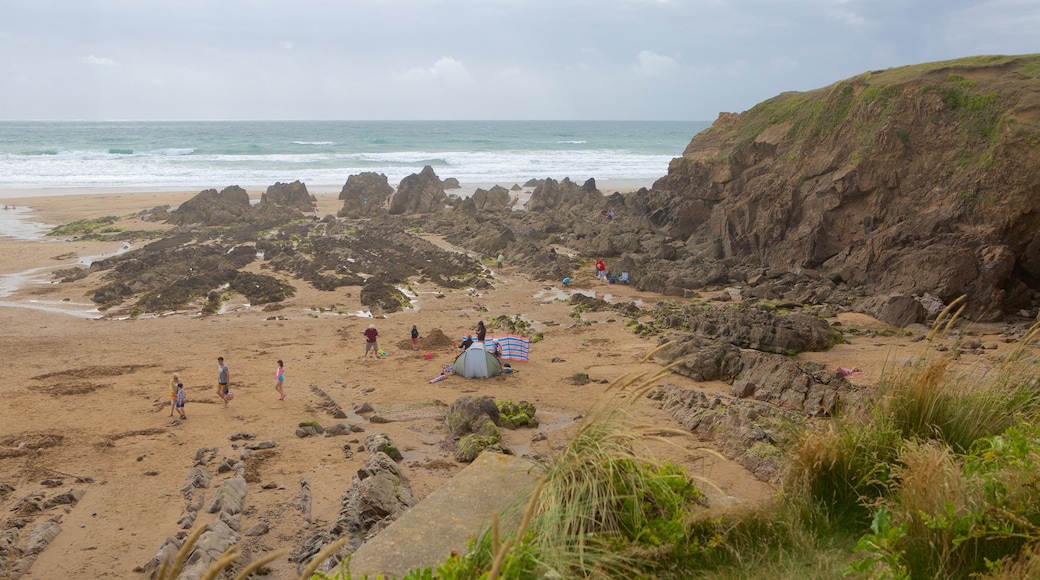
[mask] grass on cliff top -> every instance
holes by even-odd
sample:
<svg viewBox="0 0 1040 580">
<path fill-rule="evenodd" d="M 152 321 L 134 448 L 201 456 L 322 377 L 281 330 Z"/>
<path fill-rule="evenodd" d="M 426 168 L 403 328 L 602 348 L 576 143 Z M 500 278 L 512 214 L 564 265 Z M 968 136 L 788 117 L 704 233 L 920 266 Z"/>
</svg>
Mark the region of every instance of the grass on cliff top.
<svg viewBox="0 0 1040 580">
<path fill-rule="evenodd" d="M 902 94 L 904 86 L 917 81 L 937 90 L 949 108 L 959 111 L 972 138 L 990 141 L 996 136 L 1008 104 L 996 91 L 972 91 L 974 81 L 965 81 L 964 76 L 975 70 L 1002 68 L 1001 75 L 1015 74 L 1028 78 L 1040 78 L 1040 54 L 1017 56 L 977 56 L 945 61 L 917 64 L 864 73 L 812 91 L 784 93 L 758 104 L 747 112 L 738 128 L 734 140 L 734 146 L 743 145 L 755 139 L 770 126 L 788 124 L 787 134 L 799 140 L 831 135 L 848 119 L 851 113 L 878 102 L 882 111 L 854 116 L 862 123 L 871 118 L 878 124 L 885 118 L 888 105 Z M 864 125 L 859 131 L 868 135 L 874 132 Z"/>
</svg>

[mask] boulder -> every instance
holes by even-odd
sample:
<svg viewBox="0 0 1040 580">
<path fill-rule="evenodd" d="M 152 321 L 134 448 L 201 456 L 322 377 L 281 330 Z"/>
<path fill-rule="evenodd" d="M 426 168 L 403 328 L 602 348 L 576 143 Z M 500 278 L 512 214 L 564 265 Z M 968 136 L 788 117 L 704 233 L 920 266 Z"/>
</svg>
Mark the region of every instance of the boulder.
<svg viewBox="0 0 1040 580">
<path fill-rule="evenodd" d="M 403 456 L 400 451 L 393 442 L 389 435 L 385 433 L 379 433 L 366 436 L 364 443 L 366 449 L 373 453 L 383 453 L 395 461 L 403 461 Z"/>
<path fill-rule="evenodd" d="M 912 324 L 916 324 L 924 321 L 928 313 L 921 301 L 914 297 L 904 294 L 895 293 L 881 296 L 871 296 L 855 304 L 854 310 L 871 316 L 887 324 L 900 328 Z"/>
<path fill-rule="evenodd" d="M 431 166 L 425 166 L 419 174 L 412 174 L 403 178 L 391 200 L 389 211 L 390 215 L 431 213 L 443 208 L 447 199 L 442 183 Z"/>
<path fill-rule="evenodd" d="M 199 224 L 209 226 L 229 225 L 242 220 L 251 209 L 250 200 L 247 191 L 237 186 L 232 186 L 218 192 L 214 189 L 205 190 L 180 205 L 177 209 L 170 213 L 167 222 L 177 225 Z"/>
<path fill-rule="evenodd" d="M 363 172 L 359 174 L 349 176 L 340 193 L 338 199 L 343 200 L 343 205 L 337 213 L 339 217 L 357 218 L 368 217 L 378 212 L 386 212 L 386 201 L 393 195 L 394 191 L 388 182 L 386 175 L 373 172 Z"/>
<path fill-rule="evenodd" d="M 317 201 L 315 196 L 309 194 L 305 184 L 298 180 L 289 184 L 279 183 L 269 186 L 261 198 L 259 205 L 269 203 L 278 206 L 295 209 L 299 212 L 311 212 L 316 206 Z"/>
</svg>

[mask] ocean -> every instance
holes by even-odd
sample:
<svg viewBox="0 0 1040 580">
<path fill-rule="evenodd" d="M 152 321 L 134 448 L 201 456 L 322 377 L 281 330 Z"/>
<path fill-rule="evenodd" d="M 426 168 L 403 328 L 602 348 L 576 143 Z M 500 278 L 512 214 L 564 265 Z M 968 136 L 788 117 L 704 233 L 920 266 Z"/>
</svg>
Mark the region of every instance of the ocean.
<svg viewBox="0 0 1040 580">
<path fill-rule="evenodd" d="M 249 190 L 300 180 L 314 193 L 339 191 L 350 175 L 368 171 L 383 173 L 395 188 L 402 178 L 430 165 L 442 179 L 455 177 L 465 187 L 522 184 L 532 178 L 570 179 L 579 183 L 593 177 L 599 182 L 642 187 L 665 175 L 670 160 L 680 156 L 692 137 L 711 124 L 705 121 L 182 121 L 178 122 L 136 121 L 90 122 L 65 121 L 1 121 L 0 126 L 0 194 L 24 196 L 129 190 L 156 191 L 198 191 L 238 185 Z"/>
</svg>

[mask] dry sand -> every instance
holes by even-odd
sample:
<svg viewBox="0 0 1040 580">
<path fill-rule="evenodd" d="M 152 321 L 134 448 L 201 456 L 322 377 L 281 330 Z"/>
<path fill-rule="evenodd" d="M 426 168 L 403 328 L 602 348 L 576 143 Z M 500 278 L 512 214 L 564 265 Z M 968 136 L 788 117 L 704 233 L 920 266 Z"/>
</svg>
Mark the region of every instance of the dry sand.
<svg viewBox="0 0 1040 580">
<path fill-rule="evenodd" d="M 96 275 L 75 283 L 33 283 L 0 300 L 0 346 L 4 367 L 0 397 L 0 482 L 16 487 L 0 504 L 0 523 L 7 521 L 16 502 L 36 491 L 50 497 L 73 487 L 87 492 L 76 506 L 51 508 L 23 531 L 23 544 L 32 526 L 50 516 L 60 516 L 62 531 L 34 564 L 28 578 L 67 576 L 130 578 L 177 529 L 187 503 L 180 490 L 200 448 L 218 447 L 218 457 L 239 457 L 229 436 L 243 431 L 278 443 L 262 460 L 252 460 L 243 531 L 260 521 L 269 522 L 270 533 L 244 541 L 247 551 L 295 550 L 306 536 L 327 528 L 337 517 L 341 498 L 367 454 L 358 451 L 348 460 L 341 446 L 350 441 L 355 449 L 369 433 L 387 432 L 405 453 L 404 468 L 418 499 L 430 494 L 462 468 L 439 446 L 447 431 L 442 422 L 416 411 L 414 419 L 376 425 L 352 416 L 366 431 L 355 437 L 299 438 L 293 434 L 300 421 L 315 420 L 326 426 L 339 422 L 320 409 L 311 385 L 320 387 L 347 411 L 366 401 L 378 410 L 435 400 L 447 404 L 466 394 L 534 402 L 542 425 L 536 430 L 507 431 L 508 442 L 519 452 L 548 456 L 565 443 L 577 420 L 606 387 L 599 382 L 574 387 L 567 378 L 585 372 L 595 381 L 611 381 L 629 373 L 654 372 L 660 367 L 639 360 L 658 343 L 632 334 L 615 313 L 585 313 L 576 321 L 560 287 L 528 280 L 509 267 L 508 263 L 490 291 L 448 290 L 418 284 L 417 308 L 374 320 L 352 314 L 362 310 L 356 289 L 323 293 L 296 282 L 297 293 L 282 310 L 267 313 L 236 301 L 223 314 L 203 317 L 185 314 L 127 320 L 97 320 L 28 308 L 34 300 L 87 304 Z M 532 346 L 530 363 L 514 363 L 519 373 L 486 380 L 455 378 L 428 384 L 453 357 L 440 349 L 429 359 L 407 348 L 412 324 L 425 336 L 436 328 L 452 337 L 472 331 L 479 319 L 501 315 L 524 315 L 545 338 Z M 34 219 L 54 225 L 102 215 L 126 215 L 164 203 L 177 205 L 192 193 L 158 193 L 24 199 L 13 203 L 35 207 Z M 732 463 L 710 458 L 695 450 L 705 444 L 688 434 L 653 448 L 654 453 L 685 465 L 692 473 L 713 480 L 729 497 L 754 501 L 769 497 L 775 490 Z M 74 263 L 77 257 L 118 252 L 120 243 L 0 240 L 0 276 L 33 268 Z M 827 364 L 862 368 L 861 382 L 875 380 L 886 361 L 909 357 L 918 348 L 905 337 L 878 337 L 803 356 Z M 585 272 L 570 287 L 613 299 L 655 302 L 663 297 L 624 286 L 601 285 Z M 177 422 L 169 416 L 168 382 L 178 372 L 188 392 L 187 421 Z M 226 357 L 236 397 L 225 410 L 215 395 L 217 356 Z M 392 353 L 383 360 L 362 362 L 363 331 L 372 322 L 379 328 L 381 346 Z M 645 400 L 635 403 L 638 417 L 655 425 L 674 426 L 672 419 Z M 301 477 L 311 481 L 313 523 L 305 524 L 299 502 Z M 277 359 L 285 360 L 287 399 L 279 402 L 273 385 Z M 699 384 L 675 375 L 666 381 L 712 392 L 729 391 L 724 383 Z M 283 559 L 273 564 L 274 578 L 295 578 L 295 565 Z M 885 327 L 872 319 L 846 314 L 846 325 Z M 320 199 L 323 215 L 339 206 L 333 193 Z M 131 228 L 166 227 L 126 217 L 123 224 Z M 195 526 L 206 524 L 214 516 L 201 513 Z M 45 443 L 39 452 L 18 445 Z M 548 436 L 544 442 L 531 442 L 538 431 Z M 46 487 L 44 480 L 61 480 L 61 485 Z M 226 474 L 216 477 L 209 496 Z"/>
</svg>

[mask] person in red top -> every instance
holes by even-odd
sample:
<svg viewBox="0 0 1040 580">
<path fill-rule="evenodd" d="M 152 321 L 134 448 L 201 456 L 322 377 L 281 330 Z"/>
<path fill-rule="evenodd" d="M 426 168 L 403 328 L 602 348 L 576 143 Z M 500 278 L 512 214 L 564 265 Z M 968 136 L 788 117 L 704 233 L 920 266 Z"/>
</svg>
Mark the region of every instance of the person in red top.
<svg viewBox="0 0 1040 580">
<path fill-rule="evenodd" d="M 373 355 L 373 359 L 378 359 L 378 355 L 379 349 L 377 340 L 378 332 L 375 326 L 370 324 L 363 334 L 364 334 L 366 338 L 365 351 L 363 360 L 367 360 L 369 351 L 371 350 Z"/>
<path fill-rule="evenodd" d="M 605 264 L 602 259 L 597 259 L 595 266 L 597 277 L 601 280 L 606 281 L 606 268 Z"/>
</svg>

